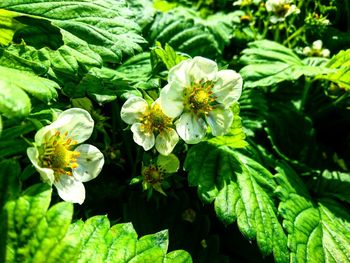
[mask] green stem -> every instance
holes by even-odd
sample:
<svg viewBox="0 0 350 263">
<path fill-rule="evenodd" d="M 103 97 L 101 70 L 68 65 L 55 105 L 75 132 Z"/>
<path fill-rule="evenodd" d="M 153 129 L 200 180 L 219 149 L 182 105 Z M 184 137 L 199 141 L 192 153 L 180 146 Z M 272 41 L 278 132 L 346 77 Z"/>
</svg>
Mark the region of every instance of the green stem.
<svg viewBox="0 0 350 263">
<path fill-rule="evenodd" d="M 350 32 L 350 4 L 348 0 L 344 0 L 346 12 L 344 13 L 347 14 L 347 20 L 346 18 L 347 24 L 347 32 Z"/>
<path fill-rule="evenodd" d="M 275 42 L 279 42 L 280 36 L 280 28 L 278 23 L 276 26 L 276 29 L 274 33 L 274 40 Z"/>
<path fill-rule="evenodd" d="M 300 107 L 300 111 L 304 111 L 305 110 L 305 106 L 307 102 L 312 82 L 310 78 L 306 77 L 305 82 L 306 82 L 305 85 L 302 96 L 301 101 Z"/>
<path fill-rule="evenodd" d="M 291 35 L 288 37 L 287 38 L 283 43 L 283 45 L 287 45 L 288 43 L 288 47 L 290 42 L 290 41 L 304 32 L 305 28 L 303 25 L 302 27 L 301 27 Z"/>
<path fill-rule="evenodd" d="M 133 156 L 130 148 L 132 144 L 130 142 L 129 144 L 129 139 L 125 134 L 125 132 L 121 129 L 124 125 L 123 121 L 121 120 L 120 113 L 121 108 L 120 107 L 117 100 L 112 103 L 112 131 L 114 131 L 112 136 L 112 140 L 113 144 L 117 142 L 115 136 L 120 134 L 122 135 L 123 143 L 126 152 L 126 156 L 131 167 L 132 167 L 136 166 L 133 160 Z"/>
</svg>

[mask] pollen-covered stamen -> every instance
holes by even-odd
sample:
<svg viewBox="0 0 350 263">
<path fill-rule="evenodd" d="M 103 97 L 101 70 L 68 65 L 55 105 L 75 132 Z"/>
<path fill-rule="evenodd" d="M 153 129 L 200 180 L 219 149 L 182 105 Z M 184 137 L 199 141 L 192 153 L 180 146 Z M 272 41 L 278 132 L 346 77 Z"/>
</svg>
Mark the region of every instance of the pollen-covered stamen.
<svg viewBox="0 0 350 263">
<path fill-rule="evenodd" d="M 55 134 L 48 138 L 46 138 L 42 148 L 42 153 L 40 157 L 43 167 L 53 169 L 56 178 L 60 175 L 65 174 L 71 176 L 72 174 L 72 170 L 78 167 L 77 160 L 76 158 L 80 156 L 80 152 L 72 150 L 77 142 L 70 138 L 66 138 L 68 133 L 61 134 L 58 130 Z"/>
<path fill-rule="evenodd" d="M 172 125 L 172 120 L 163 113 L 159 104 L 155 103 L 147 110 L 143 116 L 141 121 L 142 125 L 141 127 L 144 133 L 151 133 L 155 132 L 159 133 L 166 129 L 170 126 Z"/>
<path fill-rule="evenodd" d="M 198 83 L 193 83 L 190 87 L 186 88 L 185 87 L 184 96 L 185 96 L 184 105 L 185 109 L 194 113 L 197 115 L 208 115 L 210 111 L 212 111 L 215 98 L 213 95 L 212 89 L 214 85 L 212 81 L 201 81 Z"/>
<path fill-rule="evenodd" d="M 164 177 L 164 170 L 161 168 L 155 165 L 152 165 L 145 167 L 142 172 L 144 179 L 146 182 L 152 185 L 153 184 L 161 183 Z"/>
<path fill-rule="evenodd" d="M 288 12 L 291 7 L 291 5 L 289 4 L 282 4 L 284 5 L 280 5 L 276 7 L 275 12 L 276 16 L 280 17 L 284 17 Z"/>
</svg>

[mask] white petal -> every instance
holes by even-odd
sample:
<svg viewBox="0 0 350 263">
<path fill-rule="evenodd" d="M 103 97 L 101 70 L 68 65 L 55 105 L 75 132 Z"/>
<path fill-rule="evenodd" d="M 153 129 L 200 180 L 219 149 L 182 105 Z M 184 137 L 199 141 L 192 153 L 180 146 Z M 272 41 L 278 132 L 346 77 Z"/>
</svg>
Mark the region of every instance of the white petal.
<svg viewBox="0 0 350 263">
<path fill-rule="evenodd" d="M 155 147 L 160 154 L 165 155 L 169 155 L 173 150 L 179 140 L 179 137 L 175 130 L 170 128 L 161 132 L 156 138 L 155 145 Z"/>
<path fill-rule="evenodd" d="M 27 153 L 28 157 L 34 166 L 35 168 L 39 173 L 43 181 L 51 185 L 53 184 L 55 178 L 54 176 L 54 172 L 52 169 L 46 168 L 41 167 L 39 163 L 39 153 L 37 149 L 33 147 L 31 147 L 27 149 Z"/>
<path fill-rule="evenodd" d="M 148 104 L 147 103 L 143 98 L 134 96 L 134 97 L 129 98 L 124 104 L 121 109 L 121 116 L 122 120 L 128 124 L 132 124 L 140 120 L 147 109 L 148 108 Z"/>
<path fill-rule="evenodd" d="M 178 134 L 186 143 L 191 144 L 195 144 L 199 142 L 203 139 L 206 134 L 207 127 L 203 119 L 199 118 L 195 115 L 191 113 L 185 113 L 180 116 L 180 118 L 175 122 L 177 132 Z"/>
<path fill-rule="evenodd" d="M 136 123 L 132 125 L 131 130 L 133 133 L 133 138 L 136 143 L 144 148 L 145 151 L 149 150 L 153 147 L 155 142 L 155 138 L 153 132 L 144 132 L 141 128 L 142 124 L 140 123 Z"/>
<path fill-rule="evenodd" d="M 59 196 L 65 201 L 69 202 L 82 204 L 84 202 L 85 198 L 85 190 L 84 186 L 81 182 L 74 179 L 74 177 L 66 175 L 61 175 L 58 181 L 55 181 L 54 185 L 55 185 L 58 191 Z"/>
<path fill-rule="evenodd" d="M 198 82 L 202 80 L 206 81 L 209 80 L 213 80 L 218 72 L 218 68 L 216 62 L 213 61 L 209 59 L 203 57 L 197 56 L 192 59 L 192 63 L 188 69 L 187 75 L 188 74 L 190 78 L 191 83 L 192 82 Z"/>
<path fill-rule="evenodd" d="M 188 70 L 192 65 L 192 59 L 189 59 L 182 61 L 178 64 L 169 70 L 168 79 L 168 83 L 174 82 L 174 81 L 180 84 L 181 86 L 186 87 L 190 85 L 191 83 L 191 81 L 188 74 Z"/>
<path fill-rule="evenodd" d="M 184 107 L 183 104 L 184 96 L 183 91 L 184 87 L 181 87 L 180 84 L 175 81 L 173 81 L 165 86 L 160 92 L 159 103 L 161 107 L 163 112 L 168 116 L 172 118 L 176 118 L 178 116 L 182 113 Z"/>
<path fill-rule="evenodd" d="M 317 40 L 315 41 L 314 41 L 312 45 L 313 49 L 319 50 L 323 49 L 322 48 L 323 43 L 322 40 Z"/>
<path fill-rule="evenodd" d="M 96 178 L 101 171 L 104 164 L 104 157 L 102 153 L 101 153 L 99 149 L 92 145 L 86 144 L 79 145 L 79 146 L 74 150 L 80 152 L 80 156 L 76 159 L 79 166 L 75 169 L 73 169 L 73 177 L 82 182 L 86 182 Z"/>
<path fill-rule="evenodd" d="M 243 82 L 241 75 L 233 70 L 222 70 L 217 73 L 217 79 L 214 85 L 213 90 L 213 94 L 216 98 L 215 100 L 220 103 L 226 105 L 224 106 L 228 107 L 238 100 L 240 97 L 242 92 L 242 88 Z"/>
<path fill-rule="evenodd" d="M 330 56 L 330 50 L 328 49 L 323 49 L 321 53 L 323 57 L 325 57 L 326 58 Z"/>
<path fill-rule="evenodd" d="M 207 118 L 207 122 L 208 122 L 211 128 L 212 134 L 215 136 L 220 136 L 226 134 L 232 124 L 233 120 L 233 114 L 231 110 L 230 109 L 216 108 L 210 112 Z"/>
<path fill-rule="evenodd" d="M 71 138 L 79 143 L 86 141 L 91 135 L 93 131 L 94 122 L 89 113 L 85 110 L 78 108 L 72 108 L 62 112 L 58 117 L 56 121 L 49 125 L 42 128 L 36 133 L 35 137 L 35 141 L 39 146 L 43 143 L 45 136 L 49 137 L 53 135 L 58 131 L 62 134 L 67 133 L 67 138 Z"/>
</svg>

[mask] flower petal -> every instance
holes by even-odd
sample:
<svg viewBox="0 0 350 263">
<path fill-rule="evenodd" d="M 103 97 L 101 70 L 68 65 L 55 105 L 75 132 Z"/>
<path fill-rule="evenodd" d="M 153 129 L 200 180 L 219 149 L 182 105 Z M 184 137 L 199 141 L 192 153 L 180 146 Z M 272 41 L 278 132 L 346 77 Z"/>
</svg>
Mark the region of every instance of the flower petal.
<svg viewBox="0 0 350 263">
<path fill-rule="evenodd" d="M 80 156 L 76 159 L 79 166 L 75 169 L 73 169 L 73 177 L 79 181 L 86 182 L 96 178 L 101 171 L 104 164 L 104 157 L 102 153 L 101 153 L 99 149 L 92 145 L 86 144 L 81 144 L 74 150 L 80 152 Z"/>
<path fill-rule="evenodd" d="M 146 132 L 141 129 L 142 124 L 140 123 L 136 123 L 131 126 L 131 130 L 133 133 L 133 138 L 136 143 L 144 148 L 145 152 L 146 151 L 150 149 L 154 146 L 155 140 L 155 138 L 153 132 Z"/>
<path fill-rule="evenodd" d="M 186 60 L 180 62 L 180 63 L 173 67 L 169 70 L 168 79 L 168 83 L 176 82 L 180 84 L 183 87 L 189 86 L 191 83 L 191 81 L 188 74 L 188 70 L 192 67 L 192 59 L 188 59 Z"/>
<path fill-rule="evenodd" d="M 183 93 L 184 87 L 181 87 L 180 84 L 175 81 L 172 82 L 168 84 L 161 90 L 159 98 L 159 103 L 161 107 L 163 112 L 168 116 L 172 118 L 175 118 L 181 114 L 184 108 L 184 95 Z"/>
<path fill-rule="evenodd" d="M 216 101 L 229 107 L 230 106 L 240 98 L 242 92 L 242 88 L 243 82 L 241 75 L 233 70 L 222 70 L 217 73 L 217 79 L 212 90 L 213 91 L 213 95 L 216 97 Z"/>
<path fill-rule="evenodd" d="M 37 132 L 35 136 L 35 140 L 36 144 L 41 145 L 43 142 L 46 136 L 49 137 L 53 135 L 58 131 L 62 134 L 67 133 L 67 138 L 70 138 L 78 143 L 86 141 L 91 135 L 93 131 L 94 122 L 89 113 L 85 110 L 78 108 L 72 108 L 62 112 L 58 117 L 56 121 L 49 125 L 42 128 Z"/>
<path fill-rule="evenodd" d="M 39 154 L 38 150 L 34 147 L 29 147 L 31 148 L 27 148 L 27 153 L 28 157 L 35 168 L 39 173 L 43 181 L 51 185 L 52 185 L 55 179 L 54 175 L 54 171 L 52 169 L 46 168 L 41 167 L 39 163 Z"/>
<path fill-rule="evenodd" d="M 204 120 L 191 113 L 185 113 L 180 116 L 180 118 L 175 122 L 177 132 L 180 137 L 187 143 L 190 144 L 194 144 L 198 143 L 203 139 L 206 134 L 207 126 L 204 121 Z"/>
<path fill-rule="evenodd" d="M 214 136 L 220 136 L 226 134 L 231 126 L 233 121 L 233 117 L 234 117 L 232 112 L 230 109 L 226 109 L 220 108 L 218 107 L 210 112 L 207 118 L 207 121 L 210 127 L 211 127 L 211 131 Z"/>
<path fill-rule="evenodd" d="M 147 109 L 148 108 L 148 104 L 147 103 L 143 98 L 134 96 L 128 99 L 124 104 L 121 109 L 121 116 L 122 120 L 128 124 L 132 124 L 140 120 Z"/>
<path fill-rule="evenodd" d="M 198 82 L 202 80 L 206 81 L 209 80 L 213 80 L 218 72 L 218 68 L 216 62 L 213 61 L 209 59 L 203 57 L 197 56 L 192 59 L 192 63 L 188 69 L 187 75 L 188 73 L 191 82 Z"/>
<path fill-rule="evenodd" d="M 74 179 L 74 177 L 70 176 L 64 174 L 59 177 L 59 180 L 55 181 L 54 185 L 55 185 L 58 191 L 59 196 L 65 201 L 69 202 L 82 204 L 84 202 L 85 198 L 85 190 L 84 185 L 80 182 Z"/>
<path fill-rule="evenodd" d="M 155 147 L 160 154 L 165 155 L 169 155 L 173 150 L 179 140 L 179 137 L 175 130 L 170 128 L 161 132 L 156 138 L 155 145 Z"/>
</svg>

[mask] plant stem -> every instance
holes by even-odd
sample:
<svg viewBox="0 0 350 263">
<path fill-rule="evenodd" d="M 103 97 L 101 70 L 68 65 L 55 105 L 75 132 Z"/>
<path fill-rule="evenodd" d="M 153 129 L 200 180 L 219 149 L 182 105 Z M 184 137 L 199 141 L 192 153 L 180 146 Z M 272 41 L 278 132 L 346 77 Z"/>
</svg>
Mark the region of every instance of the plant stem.
<svg viewBox="0 0 350 263">
<path fill-rule="evenodd" d="M 290 41 L 294 38 L 298 36 L 304 32 L 305 28 L 303 25 L 302 27 L 301 27 L 291 35 L 288 37 L 287 38 L 283 43 L 283 45 L 289 44 L 287 45 L 289 46 Z"/>
<path fill-rule="evenodd" d="M 312 82 L 310 78 L 306 77 L 305 80 L 305 85 L 301 99 L 300 110 L 300 111 L 304 111 L 305 110 L 305 106 L 307 102 L 308 97 L 310 90 Z"/>
</svg>

